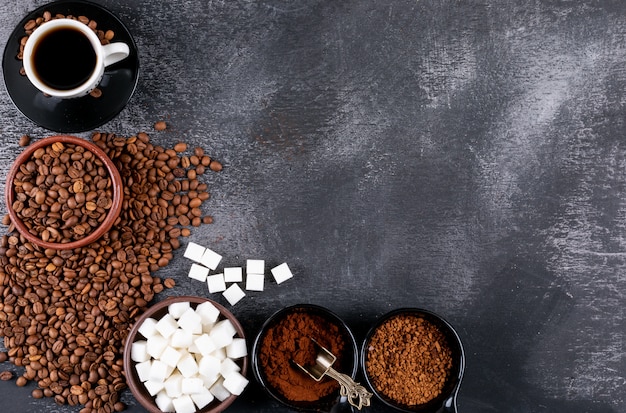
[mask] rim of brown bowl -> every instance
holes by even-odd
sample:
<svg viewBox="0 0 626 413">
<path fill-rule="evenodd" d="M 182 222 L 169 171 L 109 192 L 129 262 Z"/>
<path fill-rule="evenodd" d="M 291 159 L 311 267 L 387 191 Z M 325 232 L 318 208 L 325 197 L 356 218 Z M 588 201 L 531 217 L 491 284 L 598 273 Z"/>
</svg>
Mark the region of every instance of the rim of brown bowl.
<svg viewBox="0 0 626 413">
<path fill-rule="evenodd" d="M 97 240 L 110 229 L 119 216 L 122 207 L 123 195 L 121 175 L 113 162 L 104 151 L 95 144 L 87 140 L 72 135 L 56 135 L 43 138 L 30 145 L 17 157 L 9 170 L 7 177 L 5 189 L 5 200 L 9 216 L 19 233 L 31 242 L 43 248 L 61 250 L 78 248 L 88 245 Z M 48 146 L 56 142 L 68 143 L 83 147 L 91 152 L 103 162 L 111 178 L 113 189 L 113 203 L 101 225 L 86 237 L 79 240 L 63 243 L 47 242 L 29 232 L 22 220 L 18 217 L 12 207 L 15 200 L 14 180 L 20 167 L 34 152 L 40 148 Z"/>
<path fill-rule="evenodd" d="M 222 317 L 231 321 L 237 332 L 238 337 L 245 339 L 245 334 L 242 326 L 235 316 L 227 309 L 219 303 L 207 298 L 195 296 L 178 296 L 166 298 L 151 306 L 138 318 L 129 332 L 124 344 L 123 355 L 123 365 L 127 383 L 133 395 L 145 409 L 152 413 L 163 413 L 156 405 L 154 397 L 150 395 L 138 378 L 135 368 L 135 362 L 131 360 L 131 346 L 138 336 L 142 338 L 138 330 L 142 323 L 149 317 L 162 317 L 165 313 L 169 304 L 181 302 L 189 302 L 196 305 L 206 302 L 210 302 L 219 310 Z M 196 413 L 219 413 L 223 411 L 233 403 L 238 396 L 233 394 L 221 402 L 215 400 L 202 409 L 196 410 Z M 240 361 L 242 375 L 246 377 L 249 361 L 249 356 L 244 356 Z"/>
</svg>

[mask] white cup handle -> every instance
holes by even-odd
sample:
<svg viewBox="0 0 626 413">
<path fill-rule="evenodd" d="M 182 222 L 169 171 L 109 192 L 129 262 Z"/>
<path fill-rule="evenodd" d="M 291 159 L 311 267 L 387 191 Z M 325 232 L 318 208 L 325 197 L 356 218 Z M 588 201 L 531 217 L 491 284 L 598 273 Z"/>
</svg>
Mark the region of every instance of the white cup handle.
<svg viewBox="0 0 626 413">
<path fill-rule="evenodd" d="M 120 42 L 112 43 L 103 46 L 104 58 L 104 67 L 108 66 L 118 62 L 124 59 L 129 56 L 130 52 L 129 47 L 127 44 Z"/>
</svg>

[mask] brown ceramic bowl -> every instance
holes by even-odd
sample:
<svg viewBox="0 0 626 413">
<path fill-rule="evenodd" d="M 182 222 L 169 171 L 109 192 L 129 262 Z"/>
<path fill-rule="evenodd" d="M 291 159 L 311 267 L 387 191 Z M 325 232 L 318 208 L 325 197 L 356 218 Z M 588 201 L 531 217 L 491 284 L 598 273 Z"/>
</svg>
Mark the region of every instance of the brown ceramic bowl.
<svg viewBox="0 0 626 413">
<path fill-rule="evenodd" d="M 123 196 L 122 180 L 119 172 L 112 161 L 105 152 L 92 142 L 74 136 L 60 135 L 42 139 L 28 146 L 16 159 L 9 171 L 7 178 L 5 190 L 5 200 L 11 221 L 22 235 L 32 243 L 47 249 L 72 249 L 85 246 L 97 240 L 111 228 L 121 212 Z M 17 215 L 12 206 L 16 198 L 14 187 L 14 180 L 22 165 L 40 148 L 49 146 L 56 142 L 66 143 L 83 147 L 91 152 L 103 162 L 111 178 L 113 190 L 113 203 L 101 225 L 83 238 L 65 243 L 46 242 L 37 235 L 32 234 L 24 223 Z"/>
<path fill-rule="evenodd" d="M 245 338 L 244 331 L 241 325 L 231 312 L 217 302 L 206 298 L 193 296 L 178 296 L 164 299 L 147 309 L 138 319 L 130 331 L 125 342 L 123 353 L 123 357 L 124 369 L 127 383 L 133 395 L 145 409 L 152 413 L 162 413 L 160 409 L 156 405 L 154 397 L 150 395 L 143 384 L 139 379 L 135 367 L 135 363 L 131 358 L 131 346 L 134 341 L 145 339 L 138 331 L 142 323 L 148 318 L 161 319 L 168 311 L 168 306 L 173 303 L 182 302 L 189 302 L 193 308 L 199 304 L 206 302 L 212 303 L 220 312 L 220 320 L 227 319 L 232 323 L 237 332 L 237 337 L 241 338 Z M 196 411 L 198 413 L 219 413 L 223 411 L 235 401 L 237 395 L 232 395 L 221 402 L 216 399 L 202 409 Z M 248 355 L 236 361 L 241 368 L 241 374 L 246 376 L 248 367 Z"/>
</svg>

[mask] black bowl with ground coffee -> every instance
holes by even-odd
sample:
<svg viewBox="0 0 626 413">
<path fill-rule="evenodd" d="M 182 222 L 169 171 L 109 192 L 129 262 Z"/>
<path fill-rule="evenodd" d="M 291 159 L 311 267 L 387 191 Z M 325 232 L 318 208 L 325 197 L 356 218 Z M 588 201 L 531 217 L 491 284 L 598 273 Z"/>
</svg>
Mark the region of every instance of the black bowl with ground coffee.
<svg viewBox="0 0 626 413">
<path fill-rule="evenodd" d="M 404 308 L 392 311 L 379 318 L 367 334 L 361 350 L 361 367 L 366 381 L 377 397 L 385 404 L 397 410 L 405 412 L 441 413 L 456 413 L 456 397 L 462 378 L 465 366 L 464 350 L 458 334 L 450 324 L 441 317 L 429 311 L 413 308 Z"/>
<path fill-rule="evenodd" d="M 257 380 L 274 399 L 292 409 L 300 411 L 328 411 L 339 399 L 339 383 L 328 377 L 324 377 L 321 381 L 317 382 L 296 365 L 308 366 L 313 364 L 318 350 L 311 339 L 315 340 L 338 358 L 332 368 L 354 378 L 358 368 L 358 352 L 354 336 L 346 324 L 336 315 L 326 308 L 310 304 L 301 304 L 288 307 L 278 311 L 265 322 L 254 342 L 252 352 L 252 367 Z"/>
</svg>

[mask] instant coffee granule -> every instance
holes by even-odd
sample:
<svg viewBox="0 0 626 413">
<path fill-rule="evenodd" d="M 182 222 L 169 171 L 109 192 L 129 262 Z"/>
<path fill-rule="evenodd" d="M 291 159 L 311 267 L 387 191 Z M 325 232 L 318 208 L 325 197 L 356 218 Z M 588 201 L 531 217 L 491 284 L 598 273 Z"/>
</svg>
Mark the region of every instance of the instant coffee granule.
<svg viewBox="0 0 626 413">
<path fill-rule="evenodd" d="M 337 360 L 333 366 L 336 370 L 341 371 L 342 359 L 345 342 L 339 327 L 318 315 L 301 312 L 289 314 L 272 327 L 268 329 L 262 340 L 259 357 L 263 372 L 269 384 L 287 399 L 294 402 L 307 401 L 316 401 L 338 390 L 340 385 L 334 380 L 327 378 L 317 382 L 294 364 L 294 362 L 306 367 L 314 365 L 318 350 L 311 340 L 311 337 L 336 356 Z"/>
<path fill-rule="evenodd" d="M 452 354 L 444 334 L 433 324 L 422 317 L 410 315 L 398 315 L 387 320 L 380 325 L 373 334 L 368 344 L 365 366 L 376 390 L 389 399 L 401 405 L 414 406 L 426 403 L 440 395 L 452 369 Z"/>
<path fill-rule="evenodd" d="M 193 164 L 187 156 L 153 144 L 145 132 L 126 138 L 113 134 L 95 133 L 91 139 L 112 158 L 122 177 L 124 194 L 122 210 L 114 226 L 97 241 L 85 247 L 68 250 L 43 249 L 29 242 L 9 225 L 9 233 L 0 238 L 0 335 L 3 339 L 9 361 L 24 370 L 15 380 L 18 387 L 34 380 L 37 384 L 32 397 L 52 397 L 57 404 L 82 405 L 81 413 L 122 411 L 125 407 L 118 397 L 126 385 L 123 369 L 123 344 L 130 328 L 156 294 L 176 283 L 168 278 L 164 283 L 153 273 L 168 264 L 175 250 L 180 247 L 180 238 L 190 234 L 189 226 L 200 225 L 203 221 L 201 206 L 210 196 L 206 183 L 200 183 L 198 166 L 211 163 L 211 158 L 205 155 Z"/>
</svg>

